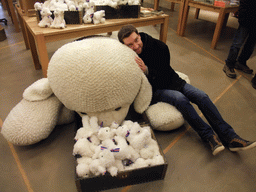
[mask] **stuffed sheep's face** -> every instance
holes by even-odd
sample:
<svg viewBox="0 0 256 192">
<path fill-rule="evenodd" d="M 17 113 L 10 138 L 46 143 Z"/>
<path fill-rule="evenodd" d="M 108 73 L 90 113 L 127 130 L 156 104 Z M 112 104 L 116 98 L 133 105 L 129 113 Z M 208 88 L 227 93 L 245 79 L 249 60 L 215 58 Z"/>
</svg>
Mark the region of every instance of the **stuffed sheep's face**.
<svg viewBox="0 0 256 192">
<path fill-rule="evenodd" d="M 135 110 L 139 113 L 144 112 L 150 104 L 152 93 L 151 87 L 145 76 L 138 66 L 135 61 L 136 53 L 118 41 L 114 39 L 103 37 L 92 37 L 79 41 L 69 43 L 58 49 L 52 57 L 48 67 L 48 78 L 52 91 L 61 102 L 69 109 L 77 112 L 81 115 L 96 116 L 100 125 L 103 121 L 103 126 L 110 126 L 113 121 L 119 124 L 124 120 L 127 115 L 130 106 L 133 102 Z"/>
</svg>

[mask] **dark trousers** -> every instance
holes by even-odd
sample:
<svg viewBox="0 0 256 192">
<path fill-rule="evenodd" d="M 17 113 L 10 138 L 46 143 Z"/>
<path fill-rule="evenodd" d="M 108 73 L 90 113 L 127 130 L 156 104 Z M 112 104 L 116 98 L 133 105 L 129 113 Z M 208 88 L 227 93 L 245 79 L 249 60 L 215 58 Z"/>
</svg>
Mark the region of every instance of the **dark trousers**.
<svg viewBox="0 0 256 192">
<path fill-rule="evenodd" d="M 233 129 L 228 123 L 224 121 L 218 110 L 206 93 L 200 90 L 189 84 L 185 84 L 185 85 L 182 91 L 169 90 L 167 89 L 162 90 L 158 90 L 153 94 L 156 100 L 168 103 L 176 107 L 182 114 L 184 118 L 199 135 L 204 141 L 205 141 L 215 133 L 217 134 L 224 144 L 229 143 L 233 138 L 237 136 L 237 135 Z M 191 102 L 197 105 L 209 123 L 209 126 L 198 114 L 191 103 Z"/>
<path fill-rule="evenodd" d="M 230 48 L 229 54 L 227 60 L 226 58 L 226 63 L 229 67 L 234 68 L 236 61 L 244 65 L 246 65 L 246 61 L 249 59 L 252 54 L 253 53 L 256 42 L 256 26 L 247 27 L 240 25 L 239 26 L 235 34 L 232 44 Z M 240 55 L 239 54 L 240 48 L 244 45 Z"/>
</svg>

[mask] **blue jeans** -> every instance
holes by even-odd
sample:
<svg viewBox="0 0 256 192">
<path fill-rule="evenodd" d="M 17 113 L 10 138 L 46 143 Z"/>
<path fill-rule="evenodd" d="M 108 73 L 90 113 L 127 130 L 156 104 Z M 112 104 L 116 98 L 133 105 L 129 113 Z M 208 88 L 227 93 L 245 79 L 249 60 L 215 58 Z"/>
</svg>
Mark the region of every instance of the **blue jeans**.
<svg viewBox="0 0 256 192">
<path fill-rule="evenodd" d="M 229 67 L 234 68 L 236 61 L 238 61 L 242 64 L 245 65 L 247 60 L 249 59 L 252 54 L 253 53 L 256 42 L 256 27 L 253 26 L 250 28 L 240 25 L 239 26 L 236 32 L 231 46 L 230 49 L 228 57 L 226 60 L 226 63 Z M 244 46 L 242 50 L 240 55 L 238 56 L 240 49 L 241 48 L 244 43 Z"/>
<path fill-rule="evenodd" d="M 224 121 L 215 105 L 213 104 L 208 95 L 204 92 L 200 90 L 189 84 L 185 84 L 185 85 L 182 91 L 169 90 L 167 89 L 161 90 L 157 90 L 154 94 L 156 101 L 160 101 L 168 103 L 176 107 L 182 114 L 184 118 L 190 125 L 199 135 L 204 141 L 205 141 L 215 133 L 217 134 L 223 143 L 228 143 L 237 135 L 231 126 Z M 190 102 L 196 104 L 203 114 L 211 126 L 208 125 L 198 114 Z"/>
</svg>

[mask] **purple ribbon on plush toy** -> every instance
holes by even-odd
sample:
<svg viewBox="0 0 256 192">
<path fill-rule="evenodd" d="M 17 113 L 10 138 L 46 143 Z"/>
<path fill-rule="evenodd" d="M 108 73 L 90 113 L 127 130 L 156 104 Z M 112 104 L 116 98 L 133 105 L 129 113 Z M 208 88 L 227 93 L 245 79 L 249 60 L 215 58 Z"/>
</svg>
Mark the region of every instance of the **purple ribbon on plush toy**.
<svg viewBox="0 0 256 192">
<path fill-rule="evenodd" d="M 89 137 L 86 139 L 90 142 L 92 142 L 90 137 Z"/>
<path fill-rule="evenodd" d="M 131 134 L 130 133 L 128 130 L 127 132 L 128 133 L 124 136 L 127 137 Z"/>
<path fill-rule="evenodd" d="M 116 149 L 112 149 L 109 151 L 114 152 L 119 152 L 120 150 L 120 148 L 114 148 Z"/>
</svg>

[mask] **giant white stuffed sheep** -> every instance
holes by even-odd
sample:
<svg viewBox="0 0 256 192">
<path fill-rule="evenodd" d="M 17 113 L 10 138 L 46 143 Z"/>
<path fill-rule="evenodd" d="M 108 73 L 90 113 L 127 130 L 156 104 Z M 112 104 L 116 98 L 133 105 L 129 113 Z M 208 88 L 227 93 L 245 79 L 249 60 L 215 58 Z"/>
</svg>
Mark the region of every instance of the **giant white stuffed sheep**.
<svg viewBox="0 0 256 192">
<path fill-rule="evenodd" d="M 48 77 L 38 80 L 26 89 L 23 94 L 23 98 L 11 111 L 5 120 L 3 124 L 1 132 L 8 141 L 16 145 L 30 145 L 38 142 L 48 137 L 56 125 L 60 124 L 71 123 L 74 119 L 74 112 L 76 112 L 81 116 L 87 115 L 91 117 L 96 116 L 99 124 L 103 124 L 103 126 L 109 126 L 114 122 L 120 125 L 127 115 L 130 105 L 133 103 L 135 111 L 139 113 L 146 112 L 150 122 L 155 129 L 162 130 L 170 130 L 181 126 L 184 122 L 182 115 L 171 105 L 164 103 L 158 103 L 152 106 L 148 107 L 151 101 L 152 93 L 151 87 L 146 77 L 137 65 L 135 59 L 136 53 L 132 50 L 114 39 L 103 37 L 95 37 L 69 43 L 63 46 L 54 53 L 49 63 L 48 70 Z M 174 115 L 178 114 L 178 118 Z"/>
<path fill-rule="evenodd" d="M 49 63 L 47 77 L 39 80 L 30 86 L 24 91 L 23 98 L 11 111 L 5 120 L 3 124 L 1 132 L 6 139 L 12 143 L 18 145 L 28 145 L 36 143 L 48 137 L 57 124 L 68 123 L 74 120 L 74 111 L 82 115 L 97 116 L 100 125 L 109 126 L 114 121 L 120 125 L 127 115 L 130 105 L 133 103 L 135 110 L 139 113 L 143 113 L 148 107 L 151 101 L 152 93 L 151 87 L 146 77 L 137 65 L 134 58 L 136 53 L 116 40 L 106 37 L 94 37 L 69 43 L 63 46 L 54 53 Z"/>
</svg>

